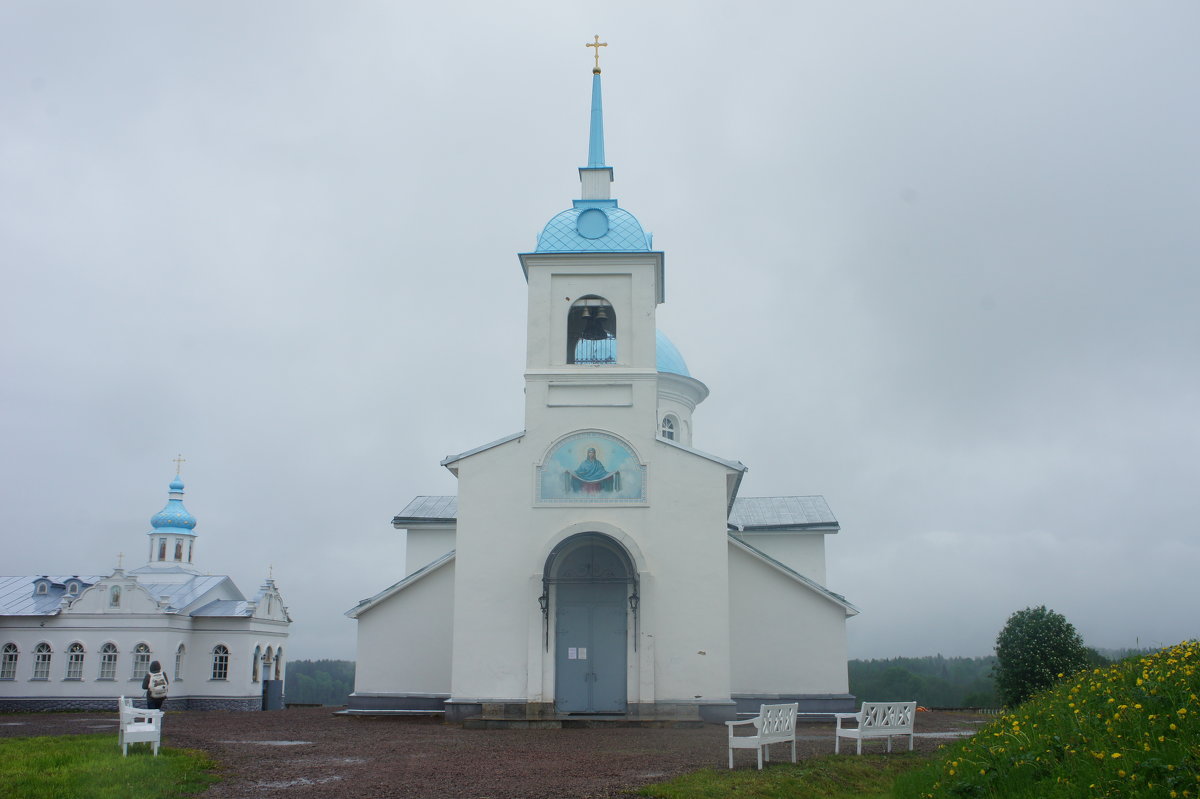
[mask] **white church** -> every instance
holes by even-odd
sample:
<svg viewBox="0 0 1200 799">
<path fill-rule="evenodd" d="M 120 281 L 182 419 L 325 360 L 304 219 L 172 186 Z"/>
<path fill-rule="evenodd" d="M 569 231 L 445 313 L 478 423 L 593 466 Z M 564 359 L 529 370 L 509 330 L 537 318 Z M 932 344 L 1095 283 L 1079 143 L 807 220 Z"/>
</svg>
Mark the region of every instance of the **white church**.
<svg viewBox="0 0 1200 799">
<path fill-rule="evenodd" d="M 268 577 L 249 600 L 228 576 L 207 573 L 198 568 L 196 518 L 183 506 L 184 484 L 177 473 L 169 488 L 167 504 L 151 518 L 152 528 L 136 548 L 147 553 L 145 565 L 127 571 L 120 566 L 108 575 L 54 575 L 0 576 L 0 712 L 47 710 L 114 710 L 118 696 L 144 698 L 141 682 L 152 660 L 160 662 L 171 683 L 166 710 L 259 710 L 281 706 L 285 648 L 291 619 L 273 579 Z"/>
<path fill-rule="evenodd" d="M 582 198 L 547 222 L 533 251 L 518 255 L 529 288 L 524 430 L 442 461 L 458 480 L 458 496 L 417 496 L 392 521 L 407 534 L 404 578 L 346 612 L 358 625 L 356 682 L 348 713 L 444 711 L 448 720 L 561 720 L 574 714 L 623 716 L 630 719 L 727 720 L 766 701 L 799 701 L 802 711 L 854 710 L 848 687 L 845 621 L 859 611 L 826 585 L 825 540 L 840 527 L 821 496 L 740 497 L 745 465 L 695 448 L 693 414 L 710 390 L 690 374 L 680 351 L 656 328 L 656 310 L 664 296 L 664 258 L 636 218 L 609 196 L 614 172 L 605 159 L 599 59 L 593 73 L 588 165 L 579 169 Z"/>
</svg>

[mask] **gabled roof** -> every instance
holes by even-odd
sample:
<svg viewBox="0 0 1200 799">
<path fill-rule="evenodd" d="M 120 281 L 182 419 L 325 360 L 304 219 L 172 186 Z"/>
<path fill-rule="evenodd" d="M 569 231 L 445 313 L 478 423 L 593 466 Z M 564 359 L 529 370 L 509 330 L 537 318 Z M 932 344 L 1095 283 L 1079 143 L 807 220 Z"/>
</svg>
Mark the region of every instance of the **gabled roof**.
<svg viewBox="0 0 1200 799">
<path fill-rule="evenodd" d="M 64 586 L 67 581 L 76 580 L 82 583 L 85 589 L 112 575 L 73 575 L 67 576 L 36 575 L 32 576 L 0 576 L 0 615 L 31 616 L 57 614 L 61 609 L 63 599 L 66 595 Z M 224 583 L 228 583 L 232 592 L 240 597 L 240 593 L 229 577 L 222 575 L 198 575 L 182 583 L 149 583 L 142 574 L 137 579 L 138 586 L 146 591 L 156 601 L 165 599 L 169 607 L 168 612 L 182 612 L 206 594 Z M 46 594 L 34 594 L 34 582 L 43 578 L 51 580 L 51 586 Z"/>
<path fill-rule="evenodd" d="M 188 614 L 194 617 L 232 617 L 251 616 L 254 609 L 248 601 L 242 600 L 215 600 L 204 605 Z"/>
<path fill-rule="evenodd" d="M 457 513 L 457 496 L 417 496 L 393 519 L 393 525 L 401 528 L 408 524 L 416 524 L 438 522 L 455 522 Z"/>
<path fill-rule="evenodd" d="M 171 608 L 178 612 L 186 611 L 189 606 L 201 599 L 210 591 L 227 582 L 238 599 L 222 601 L 242 601 L 243 597 L 229 577 L 222 575 L 197 575 L 190 580 L 180 583 L 153 583 L 143 578 L 139 578 L 138 583 L 155 599 L 165 598 Z"/>
<path fill-rule="evenodd" d="M 65 584 L 72 580 L 80 582 L 85 588 L 106 577 L 102 575 L 17 575 L 15 576 L 0 576 L 0 615 L 21 616 L 53 615 L 59 611 L 65 592 Z M 46 579 L 51 582 L 46 594 L 34 594 L 34 582 L 41 579 Z"/>
<path fill-rule="evenodd" d="M 441 461 L 441 465 L 449 468 L 456 462 L 470 456 L 525 436 L 525 430 L 522 431 L 509 435 L 495 441 L 455 455 L 448 456 Z"/>
<path fill-rule="evenodd" d="M 427 576 L 435 572 L 454 559 L 457 551 L 451 550 L 398 582 L 369 598 L 361 600 L 355 607 L 345 612 L 345 616 L 356 620 L 360 615 L 388 598 L 405 589 Z"/>
<path fill-rule="evenodd" d="M 786 565 L 747 543 L 730 534 L 728 539 L 732 545 L 768 565 L 829 601 L 844 608 L 848 617 L 856 615 L 861 611 L 847 600 L 842 595 L 832 592 L 819 583 L 803 575 Z"/>
<path fill-rule="evenodd" d="M 839 530 L 840 526 L 822 496 L 810 496 L 756 497 L 740 497 L 735 500 L 729 516 L 729 527 L 740 531 Z"/>
</svg>

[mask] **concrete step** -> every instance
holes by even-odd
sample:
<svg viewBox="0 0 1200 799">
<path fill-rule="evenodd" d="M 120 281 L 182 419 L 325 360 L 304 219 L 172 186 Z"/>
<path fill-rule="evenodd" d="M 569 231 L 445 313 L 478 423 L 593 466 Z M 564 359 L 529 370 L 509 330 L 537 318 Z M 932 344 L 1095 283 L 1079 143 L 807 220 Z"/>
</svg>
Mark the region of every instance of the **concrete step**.
<svg viewBox="0 0 1200 799">
<path fill-rule="evenodd" d="M 696 719 L 629 717 L 622 716 L 568 715 L 562 715 L 537 719 L 521 719 L 477 716 L 466 719 L 463 723 L 464 729 L 571 729 L 594 728 L 658 728 L 675 729 L 698 728 L 705 726 L 703 721 Z"/>
</svg>

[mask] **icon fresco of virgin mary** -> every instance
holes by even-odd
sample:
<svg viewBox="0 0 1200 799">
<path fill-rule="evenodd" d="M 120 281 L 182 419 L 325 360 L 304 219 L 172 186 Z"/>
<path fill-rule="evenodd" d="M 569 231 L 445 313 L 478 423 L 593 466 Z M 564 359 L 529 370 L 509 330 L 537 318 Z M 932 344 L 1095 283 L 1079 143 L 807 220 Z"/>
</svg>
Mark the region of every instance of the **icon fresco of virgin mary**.
<svg viewBox="0 0 1200 799">
<path fill-rule="evenodd" d="M 598 458 L 595 447 L 588 447 L 585 458 L 580 464 L 568 477 L 569 490 L 573 492 L 591 493 L 608 492 L 619 490 L 619 473 L 610 473 Z"/>
</svg>

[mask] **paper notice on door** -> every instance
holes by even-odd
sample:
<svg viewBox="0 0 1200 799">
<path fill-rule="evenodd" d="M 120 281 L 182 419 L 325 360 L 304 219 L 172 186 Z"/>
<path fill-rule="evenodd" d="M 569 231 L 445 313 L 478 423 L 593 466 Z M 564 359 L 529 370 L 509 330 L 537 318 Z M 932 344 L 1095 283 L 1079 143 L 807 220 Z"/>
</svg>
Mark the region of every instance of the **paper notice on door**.
<svg viewBox="0 0 1200 799">
<path fill-rule="evenodd" d="M 581 646 L 578 650 L 578 660 L 587 660 L 587 649 Z"/>
<path fill-rule="evenodd" d="M 577 655 L 577 648 L 571 646 L 568 650 L 568 660 L 576 660 L 578 656 Z"/>
</svg>

